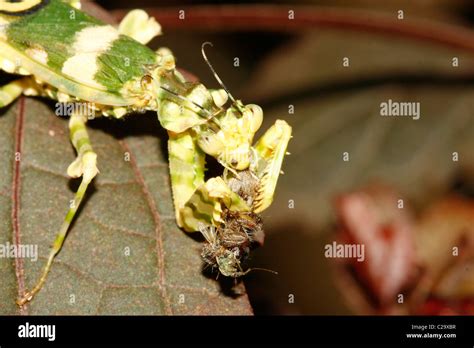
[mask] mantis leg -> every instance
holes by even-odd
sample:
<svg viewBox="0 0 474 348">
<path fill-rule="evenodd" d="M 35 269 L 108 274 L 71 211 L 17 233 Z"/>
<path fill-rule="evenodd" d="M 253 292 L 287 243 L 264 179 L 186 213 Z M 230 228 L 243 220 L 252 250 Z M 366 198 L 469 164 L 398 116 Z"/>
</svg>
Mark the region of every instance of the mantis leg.
<svg viewBox="0 0 474 348">
<path fill-rule="evenodd" d="M 201 225 L 210 226 L 218 226 L 222 221 L 222 214 L 224 208 L 235 211 L 244 212 L 249 212 L 251 209 L 240 196 L 232 191 L 222 177 L 215 177 L 208 180 L 196 189 L 191 196 L 185 203 L 179 212 L 181 220 L 183 224 L 183 228 L 188 231 L 202 231 Z"/>
<path fill-rule="evenodd" d="M 254 155 L 254 160 L 251 165 L 251 169 L 259 178 L 260 183 L 257 197 L 254 203 L 254 212 L 259 213 L 269 207 L 272 202 L 278 178 L 281 172 L 281 167 L 291 135 L 292 129 L 284 120 L 277 120 L 273 126 L 269 128 L 266 132 L 257 142 L 253 147 Z"/>
<path fill-rule="evenodd" d="M 169 132 L 169 136 L 168 145 L 170 174 L 177 225 L 184 228 L 185 222 L 181 214 L 181 210 L 197 188 L 204 183 L 205 157 L 204 153 L 200 150 L 190 132 L 177 133 Z"/>
<path fill-rule="evenodd" d="M 212 178 L 204 183 L 205 155 L 200 149 L 189 132 L 179 133 L 175 133 L 169 132 L 169 162 L 171 182 L 173 194 L 176 218 L 178 225 L 185 230 L 189 232 L 199 231 L 199 222 L 208 225 L 216 225 L 219 221 L 222 210 L 220 205 L 224 204 L 227 208 L 242 211 L 247 211 L 250 209 L 237 194 L 233 193 L 221 177 Z"/>
<path fill-rule="evenodd" d="M 37 95 L 38 93 L 35 88 L 35 84 L 32 79 L 27 77 L 28 78 L 22 78 L 11 82 L 5 85 L 0 87 L 0 108 L 4 107 L 10 104 L 18 98 L 21 94 L 30 95 Z"/>
<path fill-rule="evenodd" d="M 145 11 L 141 10 L 132 10 L 123 18 L 119 26 L 119 30 L 120 34 L 126 35 L 145 45 L 149 42 L 155 37 L 161 34 L 161 26 L 156 21 L 153 17 L 149 17 Z"/>
<path fill-rule="evenodd" d="M 69 166 L 67 171 L 69 176 L 74 177 L 78 177 L 82 176 L 82 181 L 75 195 L 74 200 L 69 209 L 62 225 L 57 235 L 42 274 L 39 280 L 33 289 L 25 294 L 22 298 L 17 301 L 18 305 L 23 305 L 34 297 L 41 289 L 51 268 L 52 262 L 61 249 L 71 223 L 81 203 L 88 186 L 94 177 L 97 175 L 98 171 L 96 164 L 97 158 L 97 154 L 93 151 L 86 128 L 86 122 L 87 118 L 83 115 L 73 114 L 69 121 L 70 139 L 77 153 L 77 159 Z"/>
</svg>

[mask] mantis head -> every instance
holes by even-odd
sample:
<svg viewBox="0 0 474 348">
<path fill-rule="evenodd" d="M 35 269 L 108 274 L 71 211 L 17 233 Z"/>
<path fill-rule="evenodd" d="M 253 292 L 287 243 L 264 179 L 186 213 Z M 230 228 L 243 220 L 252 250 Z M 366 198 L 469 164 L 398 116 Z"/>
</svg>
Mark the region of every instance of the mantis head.
<svg viewBox="0 0 474 348">
<path fill-rule="evenodd" d="M 151 98 L 157 100 L 156 107 L 161 125 L 170 132 L 179 133 L 191 130 L 200 148 L 207 154 L 217 159 L 222 166 L 234 172 L 248 169 L 251 163 L 253 137 L 263 122 L 263 111 L 258 105 L 252 104 L 244 105 L 240 100 L 236 100 L 225 86 L 206 57 L 204 50 L 204 46 L 211 43 L 204 43 L 202 47 L 202 55 L 223 89 L 207 89 L 204 85 L 194 82 L 187 82 L 175 68 L 173 55 L 166 51 L 161 52 L 162 65 L 155 68 L 146 79 L 142 79 L 142 89 L 150 91 Z"/>
<path fill-rule="evenodd" d="M 229 98 L 232 104 L 220 114 L 213 118 L 206 124 L 201 126 L 199 130 L 198 144 L 206 153 L 214 157 L 226 168 L 234 172 L 244 170 L 250 166 L 251 160 L 251 149 L 254 136 L 261 125 L 263 120 L 263 111 L 258 105 L 252 104 L 245 105 L 239 100 L 235 99 L 226 87 L 214 69 L 207 57 L 204 49 L 206 45 L 213 45 L 206 41 L 202 46 L 202 54 L 205 61 L 223 89 L 211 91 L 212 98 L 216 106 L 223 107 Z"/>
</svg>

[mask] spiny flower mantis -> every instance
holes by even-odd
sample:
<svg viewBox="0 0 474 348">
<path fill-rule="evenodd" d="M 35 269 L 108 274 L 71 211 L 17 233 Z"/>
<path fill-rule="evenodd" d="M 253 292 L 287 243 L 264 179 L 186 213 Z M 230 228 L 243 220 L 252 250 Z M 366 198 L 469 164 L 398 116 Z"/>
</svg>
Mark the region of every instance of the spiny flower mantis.
<svg viewBox="0 0 474 348">
<path fill-rule="evenodd" d="M 68 176 L 82 179 L 72 204 L 57 235 L 42 274 L 34 288 L 16 302 L 20 305 L 27 303 L 42 288 L 56 255 L 60 251 L 71 223 L 82 201 L 89 184 L 98 173 L 97 156 L 89 139 L 86 124 L 91 115 L 119 118 L 131 113 L 141 113 L 148 110 L 156 111 L 161 125 L 168 131 L 169 166 L 177 225 L 188 232 L 201 231 L 209 244 L 203 251 L 203 258 L 209 264 L 218 268 L 226 276 L 237 277 L 245 274 L 240 264 L 252 242 L 261 238 L 261 221 L 258 215 L 271 204 L 285 153 L 291 134 L 291 128 L 285 121 L 279 120 L 253 145 L 253 137 L 262 124 L 263 112 L 259 106 L 242 102 L 233 98 L 215 72 L 206 57 L 203 44 L 203 55 L 223 89 L 209 89 L 200 83 L 187 81 L 176 68 L 173 54 L 165 47 L 152 51 L 145 44 L 161 32 L 160 25 L 141 10 L 131 11 L 116 28 L 80 11 L 80 1 L 44 0 L 29 0 L 14 2 L 0 0 L 0 68 L 8 73 L 20 75 L 18 79 L 0 87 L 0 108 L 8 105 L 21 95 L 47 97 L 63 103 L 87 103 L 87 112 L 74 110 L 69 119 L 70 138 L 78 156 L 67 170 Z M 205 180 L 205 156 L 214 156 L 224 169 L 224 175 Z"/>
</svg>

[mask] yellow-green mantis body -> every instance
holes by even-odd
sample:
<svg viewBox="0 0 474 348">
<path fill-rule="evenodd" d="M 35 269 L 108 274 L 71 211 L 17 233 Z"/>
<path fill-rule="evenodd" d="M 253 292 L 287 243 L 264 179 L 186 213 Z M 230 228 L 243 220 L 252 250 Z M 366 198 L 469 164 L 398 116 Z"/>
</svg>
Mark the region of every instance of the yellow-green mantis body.
<svg viewBox="0 0 474 348">
<path fill-rule="evenodd" d="M 0 0 L 0 68 L 8 73 L 17 74 L 17 79 L 0 88 L 0 108 L 8 105 L 21 95 L 49 97 L 63 103 L 83 103 L 87 105 L 86 112 L 72 112 L 69 119 L 70 138 L 78 157 L 67 169 L 68 176 L 83 178 L 55 240 L 43 272 L 36 286 L 17 302 L 21 305 L 31 300 L 44 284 L 55 257 L 61 248 L 70 225 L 81 203 L 89 184 L 98 173 L 97 156 L 88 136 L 86 125 L 88 118 L 101 116 L 119 118 L 131 113 L 141 113 L 148 110 L 156 111 L 161 125 L 169 133 L 169 164 L 176 219 L 178 225 L 188 232 L 201 231 L 208 241 L 222 247 L 222 252 L 216 253 L 216 264 L 225 276 L 241 276 L 239 250 L 234 249 L 226 253 L 227 234 L 238 226 L 228 219 L 245 222 L 244 217 L 260 213 L 271 204 L 286 148 L 291 135 L 291 129 L 285 121 L 279 120 L 253 145 L 253 137 L 262 124 L 263 112 L 259 106 L 252 104 L 246 105 L 235 99 L 224 89 L 212 90 L 199 83 L 187 81 L 175 67 L 175 60 L 170 50 L 163 48 L 153 51 L 144 45 L 160 33 L 160 25 L 143 11 L 135 10 L 128 14 L 116 29 L 82 12 L 78 1 L 44 0 L 30 0 L 15 2 Z M 244 172 L 253 178 L 255 189 L 250 201 L 245 199 L 228 181 L 239 181 Z M 227 174 L 204 181 L 205 156 L 213 156 L 223 167 Z M 216 242 L 215 228 L 228 233 Z"/>
</svg>

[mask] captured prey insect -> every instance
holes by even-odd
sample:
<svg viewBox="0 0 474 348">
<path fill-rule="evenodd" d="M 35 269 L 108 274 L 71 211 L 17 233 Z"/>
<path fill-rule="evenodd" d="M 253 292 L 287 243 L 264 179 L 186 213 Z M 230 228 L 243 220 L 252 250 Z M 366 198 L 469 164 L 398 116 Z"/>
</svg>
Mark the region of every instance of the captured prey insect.
<svg viewBox="0 0 474 348">
<path fill-rule="evenodd" d="M 251 211 L 233 211 L 226 208 L 221 215 L 221 221 L 219 226 L 199 224 L 199 228 L 207 242 L 202 251 L 202 257 L 205 262 L 206 267 L 217 268 L 224 276 L 237 277 L 247 273 L 252 269 L 243 270 L 242 264 L 248 256 L 251 248 L 257 245 L 262 245 L 264 240 L 264 235 L 262 218 L 257 214 Z M 259 185 L 257 176 L 250 170 L 238 172 L 238 176 L 234 176 L 227 181 L 229 188 L 243 199 L 244 199 L 249 207 L 253 207 L 253 203 L 258 194 Z"/>
<path fill-rule="evenodd" d="M 55 257 L 62 247 L 70 225 L 82 201 L 89 184 L 98 173 L 97 158 L 87 132 L 86 123 L 91 115 L 121 118 L 130 113 L 141 113 L 148 110 L 157 111 L 159 123 L 168 131 L 169 165 L 176 220 L 178 225 L 187 232 L 202 231 L 210 245 L 219 246 L 219 251 L 206 246 L 202 256 L 206 263 L 217 266 L 223 275 L 237 277 L 245 273 L 239 266 L 244 254 L 248 252 L 248 245 L 262 235 L 259 214 L 271 204 L 288 142 L 291 136 L 291 128 L 285 121 L 279 120 L 253 145 L 253 137 L 262 124 L 263 112 L 259 106 L 252 104 L 245 105 L 230 94 L 206 58 L 203 45 L 203 56 L 223 89 L 208 89 L 200 83 L 187 81 L 175 67 L 175 59 L 170 50 L 163 47 L 154 52 L 145 45 L 161 31 L 159 24 L 142 10 L 131 11 L 116 28 L 80 11 L 80 2 L 73 0 L 35 0 L 13 1 L 0 0 L 0 68 L 9 73 L 18 75 L 17 79 L 0 88 L 0 107 L 8 105 L 21 95 L 48 97 L 62 103 L 87 103 L 89 112 L 73 110 L 69 119 L 70 138 L 78 156 L 66 170 L 70 177 L 82 177 L 81 183 L 57 235 L 43 271 L 35 287 L 16 302 L 21 306 L 31 300 L 44 284 Z M 207 155 L 215 158 L 224 169 L 224 175 L 205 180 L 205 159 Z"/>
</svg>

